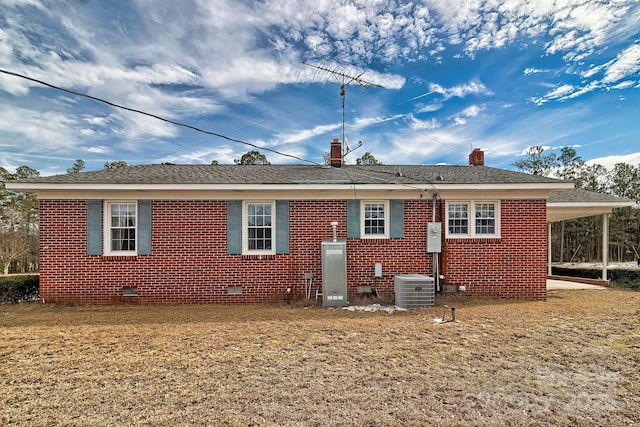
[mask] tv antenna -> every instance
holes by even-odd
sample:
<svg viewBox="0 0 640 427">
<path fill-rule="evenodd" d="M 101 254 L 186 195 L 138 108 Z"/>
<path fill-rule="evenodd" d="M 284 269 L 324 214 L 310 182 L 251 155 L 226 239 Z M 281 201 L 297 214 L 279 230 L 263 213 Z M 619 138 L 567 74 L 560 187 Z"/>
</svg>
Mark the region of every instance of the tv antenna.
<svg viewBox="0 0 640 427">
<path fill-rule="evenodd" d="M 380 88 L 384 88 L 383 86 L 366 80 L 362 78 L 366 71 L 356 72 L 348 72 L 347 67 L 343 67 L 336 65 L 331 68 L 323 65 L 319 65 L 310 63 L 305 60 L 302 64 L 312 68 L 313 68 L 325 74 L 331 75 L 340 83 L 341 87 L 340 91 L 342 111 L 342 140 L 345 145 L 343 157 L 362 146 L 362 141 L 359 141 L 357 146 L 352 148 L 345 135 L 345 108 L 346 86 L 354 82 L 366 89 L 371 86 Z"/>
</svg>

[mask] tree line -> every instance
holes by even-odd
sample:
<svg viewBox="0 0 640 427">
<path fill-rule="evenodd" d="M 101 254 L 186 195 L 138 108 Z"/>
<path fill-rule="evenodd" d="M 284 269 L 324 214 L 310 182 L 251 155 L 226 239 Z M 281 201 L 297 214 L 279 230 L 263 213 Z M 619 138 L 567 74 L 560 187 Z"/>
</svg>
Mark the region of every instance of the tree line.
<svg viewBox="0 0 640 427">
<path fill-rule="evenodd" d="M 559 154 L 547 153 L 539 145 L 528 149 L 524 158 L 512 164 L 521 171 L 538 175 L 553 176 L 574 182 L 577 188 L 618 196 L 636 201 L 639 205 L 615 210 L 610 219 L 610 247 L 609 259 L 617 261 L 631 261 L 638 258 L 640 251 L 640 167 L 622 163 L 617 164 L 610 170 L 599 164 L 587 165 L 577 154 L 574 148 L 564 147 Z M 38 235 L 39 229 L 38 202 L 34 194 L 10 191 L 5 189 L 3 182 L 10 180 L 38 177 L 40 172 L 27 166 L 19 166 L 13 174 L 0 166 L 0 270 L 3 274 L 38 271 Z M 552 225 L 552 245 L 555 262 L 577 262 L 598 261 L 602 259 L 602 216 L 596 216 L 558 222 Z M 265 155 L 254 149 L 246 153 L 239 159 L 233 160 L 236 165 L 271 165 Z M 357 165 L 383 165 L 368 151 L 355 161 Z M 66 172 L 72 174 L 81 172 L 85 166 L 83 159 L 78 159 Z M 104 169 L 127 167 L 127 163 L 122 160 L 104 163 Z M 212 164 L 219 164 L 214 160 Z"/>
<path fill-rule="evenodd" d="M 610 170 L 599 164 L 587 165 L 572 147 L 563 147 L 559 155 L 548 153 L 540 146 L 535 146 L 528 149 L 524 158 L 516 162 L 512 165 L 524 172 L 538 175 L 551 176 L 574 182 L 576 188 L 617 196 L 635 201 L 637 206 L 617 209 L 610 215 L 609 260 L 620 262 L 637 260 L 640 254 L 640 165 L 635 166 L 625 163 L 618 163 Z M 563 221 L 552 224 L 552 252 L 554 256 L 553 262 L 593 262 L 602 260 L 602 216 L 587 217 Z"/>
</svg>

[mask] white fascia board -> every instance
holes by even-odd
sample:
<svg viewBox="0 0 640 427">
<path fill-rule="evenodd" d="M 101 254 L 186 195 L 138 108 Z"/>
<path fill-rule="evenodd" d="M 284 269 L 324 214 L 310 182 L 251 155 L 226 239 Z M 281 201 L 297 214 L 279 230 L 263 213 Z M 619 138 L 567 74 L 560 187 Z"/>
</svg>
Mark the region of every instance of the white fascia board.
<svg viewBox="0 0 640 427">
<path fill-rule="evenodd" d="M 526 185 L 521 186 L 515 185 L 446 185 L 436 188 L 430 185 L 417 186 L 368 184 L 364 185 L 321 185 L 317 184 L 309 185 L 219 185 L 201 184 L 197 185 L 153 184 L 140 185 L 128 184 L 111 185 L 97 184 L 86 185 L 68 184 L 48 184 L 46 185 L 30 185 L 29 189 L 12 186 L 13 190 L 34 191 L 39 199 L 113 199 L 117 198 L 167 200 L 224 200 L 241 199 L 248 200 L 268 198 L 278 200 L 310 200 L 365 199 L 430 199 L 434 193 L 444 200 L 474 200 L 478 198 L 505 199 L 547 199 L 550 192 L 558 190 L 545 187 Z"/>
<path fill-rule="evenodd" d="M 575 203 L 567 202 L 547 202 L 548 207 L 558 208 L 591 207 L 609 207 L 613 208 L 630 206 L 634 206 L 637 204 L 632 201 L 617 202 L 611 201 L 613 202 L 573 202 Z"/>
<path fill-rule="evenodd" d="M 569 203 L 571 202 L 553 203 L 547 203 L 547 218 L 548 222 L 555 222 L 559 221 L 613 213 L 613 209 L 629 206 L 636 206 L 635 202 L 595 202 L 591 203 L 587 202 Z"/>
<path fill-rule="evenodd" d="M 545 190 L 554 191 L 573 188 L 573 183 L 532 183 L 510 184 L 442 184 L 438 185 L 426 183 L 394 184 L 88 184 L 30 183 L 22 183 L 17 181 L 5 183 L 7 189 L 18 191 L 44 191 L 48 190 L 69 191 L 105 190 L 110 191 L 201 191 L 205 190 L 228 191 L 240 191 L 244 190 L 261 191 L 290 191 L 303 190 L 307 191 L 346 190 L 374 190 L 389 191 L 401 189 L 412 189 L 429 191 L 452 190 L 478 190 L 482 191 L 519 190 Z"/>
</svg>

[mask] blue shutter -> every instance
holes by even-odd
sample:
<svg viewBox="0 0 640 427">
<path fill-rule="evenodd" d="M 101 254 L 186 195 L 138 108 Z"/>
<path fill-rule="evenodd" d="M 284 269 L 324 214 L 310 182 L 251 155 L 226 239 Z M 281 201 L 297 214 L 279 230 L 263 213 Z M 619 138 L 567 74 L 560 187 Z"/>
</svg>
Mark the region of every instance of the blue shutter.
<svg viewBox="0 0 640 427">
<path fill-rule="evenodd" d="M 283 254 L 289 253 L 289 201 L 276 201 L 276 253 Z"/>
<path fill-rule="evenodd" d="M 92 255 L 98 255 L 102 254 L 102 229 L 103 217 L 102 213 L 103 209 L 103 202 L 100 200 L 91 200 L 87 202 L 87 254 Z"/>
<path fill-rule="evenodd" d="M 242 254 L 242 201 L 238 200 L 231 200 L 227 202 L 227 252 L 230 254 Z"/>
<path fill-rule="evenodd" d="M 390 238 L 400 238 L 404 237 L 404 200 L 390 200 Z"/>
<path fill-rule="evenodd" d="M 152 250 L 152 214 L 151 201 L 147 200 L 140 200 L 138 203 L 138 232 L 137 245 L 138 243 L 137 254 L 144 255 L 151 254 Z"/>
<path fill-rule="evenodd" d="M 360 200 L 347 200 L 347 238 L 360 238 Z"/>
</svg>

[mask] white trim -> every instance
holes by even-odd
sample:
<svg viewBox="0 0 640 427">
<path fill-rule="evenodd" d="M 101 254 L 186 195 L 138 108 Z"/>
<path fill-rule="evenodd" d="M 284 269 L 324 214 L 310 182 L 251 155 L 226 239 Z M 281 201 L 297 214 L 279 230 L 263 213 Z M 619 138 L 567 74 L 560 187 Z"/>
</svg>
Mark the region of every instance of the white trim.
<svg viewBox="0 0 640 427">
<path fill-rule="evenodd" d="M 388 239 L 390 235 L 390 205 L 389 200 L 361 200 L 360 205 L 360 239 Z M 384 234 L 365 234 L 365 204 L 382 204 L 384 207 Z"/>
<path fill-rule="evenodd" d="M 243 191 L 248 190 L 271 191 L 290 191 L 301 190 L 305 191 L 328 190 L 356 190 L 365 191 L 378 190 L 382 191 L 408 189 L 424 191 L 463 190 L 499 191 L 504 190 L 543 190 L 551 192 L 566 189 L 573 189 L 573 183 L 547 183 L 479 184 L 475 183 L 463 184 L 420 183 L 392 184 L 354 184 L 346 182 L 342 183 L 284 184 L 156 184 L 140 183 L 122 184 L 42 183 L 31 183 L 15 181 L 10 181 L 5 183 L 7 189 L 22 191 L 44 191 L 48 190 L 63 191 L 103 190 L 108 191 L 165 191 L 178 190 L 183 192 L 188 191 Z"/>
<path fill-rule="evenodd" d="M 103 203 L 103 242 L 104 240 L 103 249 L 104 255 L 109 256 L 128 256 L 137 255 L 138 245 L 138 205 L 136 200 L 105 200 Z M 118 204 L 134 205 L 135 209 L 134 217 L 135 219 L 135 244 L 136 250 L 133 251 L 111 250 L 111 211 L 110 206 Z"/>
<path fill-rule="evenodd" d="M 133 186 L 117 189 L 91 189 L 86 187 L 74 189 L 43 189 L 35 192 L 40 200 L 51 199 L 79 200 L 90 199 L 141 199 L 164 200 L 317 200 L 337 200 L 352 199 L 355 193 L 359 199 L 400 200 L 425 199 L 425 194 L 429 200 L 435 192 L 441 200 L 472 200 L 479 194 L 477 189 L 472 188 L 462 189 L 452 189 L 446 186 L 435 187 L 426 185 L 424 189 L 414 188 L 399 185 L 382 188 L 375 186 L 364 187 L 359 185 L 334 188 L 327 186 L 320 188 L 308 188 L 302 185 L 267 189 L 258 185 L 254 186 L 246 186 L 241 189 L 230 189 L 212 186 L 208 188 L 193 189 L 189 186 L 171 189 L 163 189 L 159 187 L 144 189 Z M 508 189 L 496 187 L 492 189 L 484 189 L 481 194 L 487 199 L 506 200 L 542 199 L 547 200 L 550 194 L 556 190 L 512 186 Z"/>
<path fill-rule="evenodd" d="M 242 238 L 242 255 L 271 255 L 276 254 L 276 204 L 274 200 L 256 200 L 244 201 L 243 199 L 242 206 L 242 228 L 241 232 Z M 271 205 L 271 250 L 250 250 L 248 246 L 248 205 L 252 205 L 255 204 Z"/>
<path fill-rule="evenodd" d="M 444 223 L 445 229 L 445 237 L 453 239 L 464 238 L 501 238 L 501 202 L 498 200 L 475 200 L 453 201 L 447 200 L 445 204 L 445 219 Z M 483 203 L 493 204 L 495 207 L 495 233 L 491 234 L 481 233 L 477 233 L 475 221 L 476 204 Z M 467 219 L 468 223 L 467 234 L 455 234 L 449 232 L 449 208 L 450 204 L 466 204 L 468 207 L 468 215 Z"/>
</svg>

